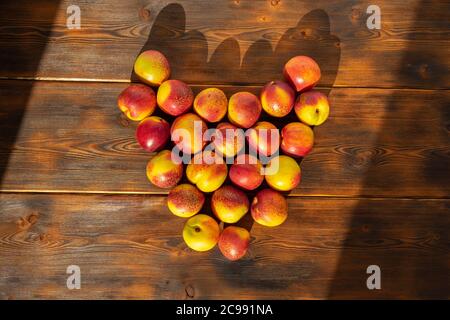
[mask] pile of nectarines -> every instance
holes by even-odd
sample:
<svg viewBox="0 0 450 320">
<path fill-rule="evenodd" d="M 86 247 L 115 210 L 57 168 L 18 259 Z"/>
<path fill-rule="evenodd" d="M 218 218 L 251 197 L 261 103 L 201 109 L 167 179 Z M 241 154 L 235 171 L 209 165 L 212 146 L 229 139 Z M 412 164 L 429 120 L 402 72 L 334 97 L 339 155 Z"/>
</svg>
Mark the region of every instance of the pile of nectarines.
<svg viewBox="0 0 450 320">
<path fill-rule="evenodd" d="M 288 206 L 286 198 L 282 193 L 294 189 L 301 181 L 301 169 L 296 159 L 304 157 L 311 151 L 314 143 L 314 133 L 310 126 L 320 125 L 327 119 L 329 112 L 328 98 L 318 91 L 311 90 L 318 82 L 321 76 L 320 68 L 312 58 L 305 56 L 295 56 L 285 64 L 283 72 L 286 81 L 272 81 L 263 87 L 259 97 L 249 92 L 236 92 L 228 98 L 224 92 L 217 88 L 207 88 L 195 95 L 189 86 L 180 80 L 169 79 L 171 72 L 169 62 L 163 54 L 152 49 L 139 54 L 134 66 L 134 72 L 144 84 L 131 84 L 118 97 L 118 107 L 130 120 L 139 121 L 136 131 L 136 138 L 141 147 L 148 152 L 158 152 L 147 164 L 146 173 L 149 181 L 157 187 L 170 189 L 167 200 L 168 209 L 177 217 L 188 218 L 182 233 L 185 242 L 192 249 L 198 251 L 208 251 L 217 245 L 227 259 L 236 260 L 244 257 L 250 242 L 249 230 L 236 225 L 222 226 L 226 224 L 236 224 L 249 212 L 255 222 L 267 227 L 278 226 L 286 220 L 288 215 Z M 300 121 L 289 122 L 286 117 L 280 131 L 272 121 L 292 114 L 292 109 Z M 205 194 L 211 194 L 210 205 L 215 218 L 204 212 Z M 165 119 L 153 114 L 157 106 L 161 109 Z M 249 192 L 255 192 L 251 203 L 248 197 Z M 179 184 L 185 173 L 187 181 Z M 229 122 L 220 122 L 228 115 Z M 264 121 L 259 121 L 264 110 Z M 228 176 L 230 183 L 226 183 Z"/>
</svg>

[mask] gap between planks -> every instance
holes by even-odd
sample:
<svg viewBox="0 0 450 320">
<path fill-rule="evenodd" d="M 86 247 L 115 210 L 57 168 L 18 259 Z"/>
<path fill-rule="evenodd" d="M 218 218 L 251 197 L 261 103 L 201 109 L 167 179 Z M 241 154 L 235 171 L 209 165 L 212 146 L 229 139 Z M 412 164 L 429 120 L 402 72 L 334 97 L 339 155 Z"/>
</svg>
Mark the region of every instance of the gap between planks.
<svg viewBox="0 0 450 320">
<path fill-rule="evenodd" d="M 68 195 L 72 194 L 77 195 L 106 195 L 141 196 L 145 195 L 158 197 L 159 196 L 167 196 L 169 192 L 149 192 L 117 191 L 104 191 L 98 190 L 94 191 L 76 190 L 23 190 L 6 189 L 0 190 L 0 194 L 35 194 Z M 287 197 L 292 198 L 315 199 L 319 198 L 330 199 L 357 200 L 377 200 L 384 201 L 382 200 L 423 201 L 449 201 L 450 197 L 385 197 L 373 196 L 375 197 L 367 196 L 349 196 L 326 194 L 305 195 L 295 194 L 288 194 Z"/>
<path fill-rule="evenodd" d="M 7 80 L 9 81 L 13 80 L 22 81 L 36 81 L 59 82 L 102 83 L 139 83 L 141 82 L 136 82 L 126 79 L 118 79 L 84 78 L 71 78 L 49 77 L 8 77 L 0 76 L 0 80 Z M 405 87 L 383 86 L 365 86 L 343 85 L 335 85 L 331 86 L 316 86 L 317 89 L 334 89 L 338 88 L 349 89 L 373 89 L 377 90 L 381 89 L 392 90 L 419 91 L 449 91 L 450 88 L 423 88 Z M 221 84 L 209 83 L 204 84 L 200 83 L 190 83 L 188 85 L 202 87 L 230 87 L 234 86 L 243 87 L 261 87 L 265 84 L 251 83 L 243 83 L 238 82 L 234 83 Z"/>
</svg>

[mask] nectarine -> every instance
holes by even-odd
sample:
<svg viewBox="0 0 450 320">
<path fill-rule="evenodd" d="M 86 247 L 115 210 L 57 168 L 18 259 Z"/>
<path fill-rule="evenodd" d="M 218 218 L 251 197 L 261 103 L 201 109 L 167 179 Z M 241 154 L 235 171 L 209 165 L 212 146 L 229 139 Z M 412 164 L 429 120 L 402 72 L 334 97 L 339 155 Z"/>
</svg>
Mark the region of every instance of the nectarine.
<svg viewBox="0 0 450 320">
<path fill-rule="evenodd" d="M 156 97 L 153 89 L 147 86 L 140 84 L 133 84 L 124 89 L 121 93 L 118 98 L 118 106 L 121 111 L 131 120 L 135 121 L 139 121 L 152 114 L 156 108 Z"/>
<path fill-rule="evenodd" d="M 134 66 L 134 70 L 136 74 L 140 79 L 142 81 L 152 86 L 158 86 L 170 77 L 170 67 L 169 63 L 167 59 L 161 52 L 154 50 L 149 50 L 141 53 L 136 60 Z"/>
<path fill-rule="evenodd" d="M 168 195 L 167 200 L 167 204 L 170 211 L 175 215 L 181 217 L 190 217 L 198 213 L 201 209 L 204 203 L 205 199 L 203 193 L 198 190 L 195 186 L 188 184 L 180 184 L 171 190 Z"/>
<path fill-rule="evenodd" d="M 264 177 L 262 173 L 262 165 L 260 161 L 255 157 L 251 155 L 247 154 L 241 154 L 235 159 L 235 163 L 231 167 L 229 173 L 230 178 L 233 183 L 238 186 L 246 190 L 253 190 L 259 187 L 263 181 Z"/>
<path fill-rule="evenodd" d="M 189 86 L 183 82 L 178 80 L 167 80 L 161 84 L 158 90 L 157 95 L 157 102 L 159 107 L 166 113 L 173 116 L 178 116 L 182 114 L 187 112 L 191 108 L 194 98 L 193 92 Z"/>
<path fill-rule="evenodd" d="M 237 92 L 230 97 L 228 105 L 228 117 L 231 123 L 239 127 L 244 128 L 249 128 L 254 125 L 259 118 L 262 108 L 259 99 L 253 94 L 249 92 Z"/>
<path fill-rule="evenodd" d="M 214 192 L 211 201 L 211 205 L 213 213 L 222 221 L 226 223 L 235 223 L 241 219 L 249 210 L 249 200 L 244 192 L 232 186 L 228 185 L 223 186 Z"/>
<path fill-rule="evenodd" d="M 218 189 L 226 179 L 228 171 L 227 165 L 223 161 L 218 155 L 211 151 L 204 151 L 204 152 L 196 154 L 193 159 L 188 165 L 186 171 L 186 175 L 189 181 L 196 185 L 202 192 L 212 192 Z M 216 159 L 213 161 L 208 161 L 208 159 Z"/>
<path fill-rule="evenodd" d="M 280 155 L 271 159 L 265 169 L 265 179 L 269 186 L 276 190 L 281 191 L 289 191 L 293 189 L 300 183 L 301 177 L 301 171 L 300 167 L 296 161 L 292 158 L 288 156 L 284 155 Z"/>
<path fill-rule="evenodd" d="M 285 64 L 283 72 L 286 79 L 296 88 L 297 92 L 302 92 L 312 88 L 318 83 L 321 77 L 321 71 L 316 61 L 311 58 L 307 56 L 296 56 L 292 58 Z"/>
<path fill-rule="evenodd" d="M 171 129 L 171 139 L 182 152 L 189 154 L 194 154 L 202 150 L 206 143 L 206 140 L 202 137 L 207 129 L 206 123 L 198 116 L 192 113 L 187 113 L 176 118 L 172 124 Z"/>
<path fill-rule="evenodd" d="M 314 142 L 314 134 L 312 129 L 308 126 L 302 123 L 298 122 L 294 122 L 288 124 L 282 129 L 281 134 L 282 139 L 281 144 L 281 148 L 283 152 L 291 156 L 296 157 L 304 157 L 312 150 Z"/>
<path fill-rule="evenodd" d="M 227 226 L 222 232 L 219 239 L 218 245 L 220 250 L 225 257 L 230 260 L 233 261 L 241 259 L 246 253 L 249 246 L 250 240 L 250 233 L 245 229 L 240 227 L 234 226 Z"/>
<path fill-rule="evenodd" d="M 255 126 L 248 130 L 247 135 L 248 142 L 250 147 L 261 155 L 268 157 L 278 151 L 280 143 L 279 131 L 276 126 L 269 122 L 265 121 L 262 121 L 255 124 Z"/>
<path fill-rule="evenodd" d="M 198 214 L 188 219 L 184 227 L 183 232 L 183 238 L 186 244 L 192 249 L 196 251 L 207 251 L 213 248 L 217 243 L 219 239 L 220 233 L 220 229 L 218 224 L 215 219 L 207 215 L 203 214 Z"/>
<path fill-rule="evenodd" d="M 295 92 L 290 85 L 284 82 L 280 81 L 271 81 L 263 87 L 260 96 L 262 108 L 270 115 L 276 117 L 283 117 L 287 115 L 292 109 L 294 105 L 295 99 Z"/>
<path fill-rule="evenodd" d="M 217 125 L 216 129 L 216 133 L 214 137 L 213 144 L 217 152 L 226 157 L 234 157 L 244 147 L 245 143 L 245 134 L 243 130 L 227 122 L 224 122 Z"/>
<path fill-rule="evenodd" d="M 150 182 L 156 186 L 162 188 L 171 188 L 177 185 L 181 179 L 183 174 L 183 163 L 177 163 L 172 160 L 172 152 L 168 150 L 163 150 L 158 153 L 148 162 L 146 170 L 147 176 Z"/>
<path fill-rule="evenodd" d="M 300 95 L 297 99 L 294 109 L 297 116 L 302 122 L 308 125 L 312 126 L 316 126 L 320 125 L 326 121 L 329 115 L 329 105 L 327 97 L 322 93 L 317 91 L 311 90 Z"/>
<path fill-rule="evenodd" d="M 264 226 L 272 227 L 277 226 L 283 223 L 286 219 L 288 215 L 288 205 L 286 200 L 284 196 L 278 192 L 271 189 L 264 189 L 257 193 L 255 197 L 252 202 L 251 209 L 251 214 L 254 220 L 258 223 Z"/>
<path fill-rule="evenodd" d="M 219 122 L 226 115 L 227 111 L 228 101 L 226 96 L 224 92 L 217 88 L 208 88 L 201 91 L 195 98 L 193 107 L 196 113 L 203 119 L 208 122 Z"/>
<path fill-rule="evenodd" d="M 138 126 L 136 130 L 136 136 L 137 140 L 141 147 L 147 151 L 152 152 L 156 151 L 163 147 L 169 139 L 170 135 L 170 127 L 168 122 L 161 118 L 156 116 L 152 116 L 141 121 Z"/>
</svg>

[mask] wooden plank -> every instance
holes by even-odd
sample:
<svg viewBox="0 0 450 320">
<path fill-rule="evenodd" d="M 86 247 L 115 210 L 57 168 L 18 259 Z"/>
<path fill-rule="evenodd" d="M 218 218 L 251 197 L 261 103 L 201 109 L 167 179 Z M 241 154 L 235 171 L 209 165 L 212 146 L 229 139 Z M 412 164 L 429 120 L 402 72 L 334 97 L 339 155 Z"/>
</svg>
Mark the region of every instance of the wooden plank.
<svg viewBox="0 0 450 320">
<path fill-rule="evenodd" d="M 206 253 L 194 253 L 186 247 L 180 234 L 185 220 L 171 215 L 165 207 L 165 196 L 156 196 L 9 194 L 2 193 L 0 199 L 0 297 L 15 299 L 79 298 L 108 299 L 128 298 L 137 299 L 211 299 L 274 299 L 325 298 L 330 297 L 337 298 L 450 298 L 449 277 L 449 200 L 397 200 L 289 198 L 290 215 L 286 223 L 277 228 L 266 228 L 256 224 L 246 224 L 251 229 L 252 239 L 249 254 L 239 262 L 227 262 L 216 248 Z M 373 264 L 380 265 L 382 272 L 382 290 L 368 290 L 366 286 L 366 267 Z M 81 290 L 66 289 L 66 267 L 77 264 L 81 269 Z"/>
<path fill-rule="evenodd" d="M 142 151 L 134 138 L 135 124 L 124 120 L 116 105 L 116 97 L 127 84 L 48 82 L 38 81 L 34 83 L 33 91 L 25 109 L 21 90 L 30 86 L 29 81 L 0 81 L 0 94 L 3 98 L 0 102 L 0 149 L 4 173 L 1 187 L 3 191 L 35 191 L 162 193 L 167 191 L 153 187 L 146 179 L 145 167 L 152 154 Z M 302 162 L 303 180 L 299 188 L 293 191 L 293 195 L 420 197 L 442 198 L 450 195 L 449 176 L 449 91 L 392 90 L 339 88 L 331 91 L 330 100 L 332 110 L 329 120 L 315 130 L 316 141 L 315 150 Z M 222 87 L 229 97 L 233 92 L 244 89 L 257 93 L 260 87 Z M 16 119 L 25 112 L 21 123 Z M 205 87 L 194 87 L 195 93 Z"/>
<path fill-rule="evenodd" d="M 226 84 L 259 84 L 281 77 L 281 68 L 288 58 L 297 54 L 308 54 L 317 59 L 323 70 L 322 86 L 449 88 L 450 44 L 448 33 L 450 29 L 450 1 L 433 0 L 429 1 L 413 0 L 398 2 L 382 0 L 376 2 L 381 9 L 382 30 L 368 30 L 366 9 L 372 1 L 337 1 L 319 0 L 307 3 L 295 0 L 271 1 L 181 1 L 174 5 L 171 0 L 151 1 L 133 0 L 124 2 L 119 0 L 99 1 L 76 0 L 81 10 L 81 29 L 68 29 L 66 8 L 74 1 L 43 0 L 33 7 L 27 0 L 3 1 L 0 5 L 0 47 L 1 77 L 61 78 L 68 79 L 79 78 L 124 81 L 129 79 L 135 57 L 144 48 L 156 48 L 167 54 L 173 67 L 173 77 L 197 84 L 217 83 Z"/>
</svg>

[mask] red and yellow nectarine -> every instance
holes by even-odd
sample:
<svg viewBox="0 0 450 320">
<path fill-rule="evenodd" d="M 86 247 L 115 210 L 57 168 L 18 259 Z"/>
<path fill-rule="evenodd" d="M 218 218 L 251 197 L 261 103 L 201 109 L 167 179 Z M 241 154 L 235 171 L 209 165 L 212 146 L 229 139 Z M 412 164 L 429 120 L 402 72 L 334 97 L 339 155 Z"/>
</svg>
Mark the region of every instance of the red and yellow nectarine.
<svg viewBox="0 0 450 320">
<path fill-rule="evenodd" d="M 296 56 L 292 58 L 285 64 L 283 72 L 286 79 L 289 82 L 295 87 L 297 92 L 302 92 L 310 89 L 314 87 L 319 81 L 321 77 L 321 71 L 319 66 L 316 61 L 311 58 L 307 56 Z"/>
<path fill-rule="evenodd" d="M 167 204 L 170 211 L 175 215 L 181 217 L 190 217 L 196 214 L 201 210 L 205 200 L 203 193 L 198 190 L 195 186 L 188 184 L 180 184 L 171 190 L 168 195 L 167 200 Z"/>
<path fill-rule="evenodd" d="M 296 161 L 292 158 L 288 156 L 284 155 L 280 155 L 271 159 L 267 165 L 265 169 L 265 179 L 269 186 L 274 189 L 280 191 L 289 191 L 293 189 L 300 183 L 301 177 L 301 171 L 300 167 Z"/>
<path fill-rule="evenodd" d="M 136 138 L 138 142 L 144 150 L 151 152 L 157 151 L 164 146 L 167 142 L 170 136 L 170 127 L 169 123 L 165 120 L 161 118 L 156 116 L 152 116 L 141 121 L 138 126 L 136 130 Z"/>
<path fill-rule="evenodd" d="M 172 160 L 172 152 L 168 150 L 163 150 L 158 153 L 148 162 L 146 170 L 147 176 L 150 182 L 156 186 L 162 188 L 171 188 L 176 186 L 181 179 L 183 174 L 183 165 L 181 162 L 177 163 Z"/>
<path fill-rule="evenodd" d="M 237 156 L 234 163 L 231 167 L 229 173 L 230 178 L 233 183 L 238 186 L 246 190 L 253 190 L 259 187 L 263 181 L 264 177 L 262 173 L 262 165 L 260 161 L 255 157 L 251 155 L 247 154 L 242 154 Z"/>
<path fill-rule="evenodd" d="M 265 121 L 262 121 L 255 124 L 255 126 L 248 130 L 247 135 L 248 142 L 250 147 L 254 150 L 258 152 L 258 154 L 262 155 L 266 157 L 270 156 L 275 153 L 279 149 L 280 141 L 279 131 L 276 126 L 269 122 Z"/>
<path fill-rule="evenodd" d="M 187 113 L 176 118 L 172 124 L 171 129 L 171 139 L 176 145 L 183 153 L 190 154 L 194 154 L 202 150 L 205 145 L 207 141 L 202 137 L 207 129 L 206 123 L 197 115 L 192 113 Z"/>
<path fill-rule="evenodd" d="M 204 151 L 204 152 L 196 154 L 192 160 L 188 165 L 186 171 L 186 175 L 189 181 L 194 184 L 203 192 L 212 192 L 218 189 L 223 184 L 226 179 L 228 171 L 227 165 L 223 161 L 218 155 L 211 151 Z M 212 160 L 214 161 L 208 161 L 208 159 Z"/>
<path fill-rule="evenodd" d="M 249 128 L 254 125 L 259 118 L 262 108 L 259 99 L 253 94 L 249 92 L 237 92 L 230 97 L 228 105 L 228 117 L 231 123 L 239 127 L 244 128 Z"/>
<path fill-rule="evenodd" d="M 134 66 L 134 71 L 141 81 L 148 84 L 152 86 L 158 86 L 168 79 L 170 75 L 170 67 L 169 63 L 167 59 L 161 52 L 154 50 L 149 50 L 141 53 L 136 60 Z"/>
<path fill-rule="evenodd" d="M 296 157 L 303 157 L 307 155 L 312 150 L 314 142 L 314 134 L 312 129 L 308 126 L 302 123 L 298 122 L 294 122 L 288 124 L 282 129 L 281 134 L 282 139 L 281 144 L 281 148 L 283 152 L 291 156 Z"/>
<path fill-rule="evenodd" d="M 147 86 L 140 84 L 133 84 L 124 89 L 121 93 L 118 98 L 118 106 L 121 111 L 131 120 L 135 121 L 139 121 L 152 114 L 156 108 L 156 97 L 153 89 Z"/>
<path fill-rule="evenodd" d="M 263 87 L 260 96 L 262 108 L 270 115 L 274 117 L 283 117 L 287 115 L 292 109 L 294 105 L 295 99 L 295 92 L 290 85 L 284 82 L 280 81 L 271 81 Z"/>
<path fill-rule="evenodd" d="M 235 223 L 241 219 L 249 210 L 249 200 L 244 192 L 230 185 L 225 185 L 227 186 L 223 186 L 214 192 L 211 201 L 211 205 L 213 213 L 222 221 L 226 223 Z"/>
<path fill-rule="evenodd" d="M 326 95 L 318 91 L 312 90 L 299 95 L 295 104 L 294 110 L 298 118 L 304 123 L 311 126 L 316 126 L 320 125 L 326 121 L 329 115 L 329 104 Z"/>
<path fill-rule="evenodd" d="M 250 240 L 250 233 L 245 229 L 240 227 L 234 226 L 227 226 L 222 232 L 219 239 L 218 245 L 221 252 L 226 258 L 232 261 L 238 260 L 242 258 L 246 253 L 249 246 Z"/>
<path fill-rule="evenodd" d="M 213 248 L 217 243 L 219 239 L 220 233 L 220 229 L 218 224 L 215 219 L 207 215 L 203 214 L 198 214 L 188 219 L 184 227 L 183 232 L 183 238 L 186 244 L 192 249 L 196 251 L 207 251 Z"/>
<path fill-rule="evenodd" d="M 287 219 L 288 213 L 288 205 L 286 200 L 284 196 L 278 192 L 271 189 L 264 189 L 259 191 L 253 200 L 251 206 L 251 214 L 254 220 L 258 223 L 264 226 L 273 227 L 277 226 L 281 224 Z"/>
<path fill-rule="evenodd" d="M 183 82 L 178 80 L 167 80 L 161 84 L 158 90 L 157 95 L 157 103 L 160 108 L 166 113 L 173 116 L 178 116 L 189 111 L 192 105 L 194 98 L 193 92 L 189 86 Z"/>
<path fill-rule="evenodd" d="M 223 119 L 227 112 L 228 101 L 226 96 L 224 92 L 217 88 L 208 88 L 201 91 L 195 98 L 193 107 L 195 112 L 203 119 L 208 122 L 218 122 Z"/>
<path fill-rule="evenodd" d="M 244 147 L 245 143 L 245 134 L 243 130 L 227 122 L 224 122 L 217 125 L 216 129 L 216 133 L 214 137 L 213 144 L 217 152 L 222 155 L 226 157 L 233 157 Z"/>
</svg>

